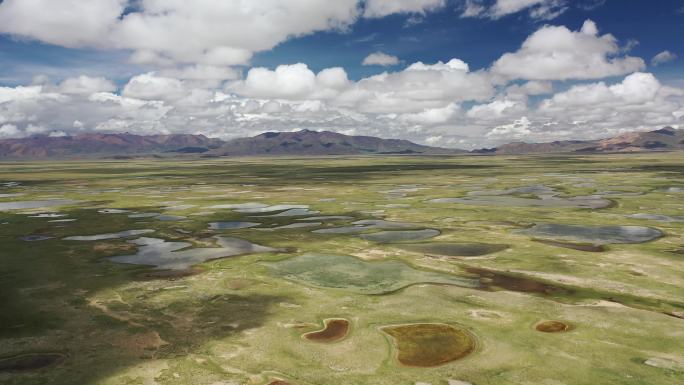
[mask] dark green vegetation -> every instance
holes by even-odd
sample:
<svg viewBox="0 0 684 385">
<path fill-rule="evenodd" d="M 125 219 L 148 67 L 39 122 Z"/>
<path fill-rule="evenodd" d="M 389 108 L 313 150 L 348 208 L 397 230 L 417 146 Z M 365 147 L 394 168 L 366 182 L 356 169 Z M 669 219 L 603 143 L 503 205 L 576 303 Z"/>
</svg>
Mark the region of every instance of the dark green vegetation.
<svg viewBox="0 0 684 385">
<path fill-rule="evenodd" d="M 357 157 L 308 159 L 172 160 L 41 163 L 3 163 L 0 172 L 0 280 L 0 383 L 10 385 L 134 384 L 263 385 L 271 382 L 304 385 L 461 384 L 585 384 L 588 378 L 595 383 L 678 385 L 684 381 L 684 300 L 684 222 L 658 219 L 684 216 L 684 154 L 672 153 L 573 157 Z M 569 205 L 520 205 L 506 197 L 538 201 L 550 196 Z M 476 198 L 497 196 L 497 205 L 431 200 Z M 408 235 L 434 228 L 428 239 L 384 238 L 383 234 Z M 590 199 L 611 201 L 600 208 L 584 203 Z"/>
</svg>

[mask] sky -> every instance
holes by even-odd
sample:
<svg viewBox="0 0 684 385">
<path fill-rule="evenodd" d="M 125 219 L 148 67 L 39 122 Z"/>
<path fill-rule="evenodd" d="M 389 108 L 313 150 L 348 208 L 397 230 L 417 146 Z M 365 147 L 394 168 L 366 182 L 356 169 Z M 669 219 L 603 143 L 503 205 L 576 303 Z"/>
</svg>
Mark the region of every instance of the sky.
<svg viewBox="0 0 684 385">
<path fill-rule="evenodd" d="M 664 126 L 684 127 L 684 0 L 140 0 L 0 0 L 0 139 L 36 135 L 64 136 L 87 132 L 153 134 L 191 133 L 226 139 L 255 135 L 266 131 L 327 130 L 349 134 L 408 139 L 422 144 L 468 149 L 490 147 L 513 141 L 539 142 L 604 138 L 627 132 L 655 130 Z"/>
</svg>

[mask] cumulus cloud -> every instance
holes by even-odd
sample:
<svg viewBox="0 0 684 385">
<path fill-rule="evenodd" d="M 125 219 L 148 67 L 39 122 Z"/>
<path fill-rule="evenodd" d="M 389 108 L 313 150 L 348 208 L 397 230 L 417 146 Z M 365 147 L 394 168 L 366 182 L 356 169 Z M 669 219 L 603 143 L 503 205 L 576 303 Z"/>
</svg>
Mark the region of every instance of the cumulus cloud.
<svg viewBox="0 0 684 385">
<path fill-rule="evenodd" d="M 412 13 L 425 15 L 428 12 L 434 11 L 443 8 L 446 4 L 446 0 L 367 0 L 365 6 L 363 17 L 373 18 L 382 17 L 393 14 L 405 14 Z"/>
<path fill-rule="evenodd" d="M 651 60 L 651 65 L 656 66 L 673 61 L 678 57 L 677 55 L 667 50 L 661 52 L 654 56 Z"/>
<path fill-rule="evenodd" d="M 631 130 L 647 130 L 663 126 L 684 124 L 684 90 L 664 85 L 652 74 L 637 71 L 644 67 L 642 59 L 627 57 L 612 35 L 601 35 L 595 23 L 587 21 L 579 32 L 562 27 L 544 26 L 529 37 L 518 51 L 504 55 L 488 69 L 472 70 L 466 62 L 457 58 L 435 62 L 418 62 L 358 80 L 350 80 L 344 68 L 334 67 L 315 72 L 303 63 L 249 69 L 243 73 L 231 66 L 197 63 L 179 66 L 172 60 L 171 66 L 134 76 L 119 90 L 109 79 L 83 76 L 70 78 L 55 84 L 46 77 L 37 77 L 31 85 L 0 87 L 0 137 L 25 136 L 37 133 L 59 135 L 90 131 L 115 132 L 126 131 L 144 134 L 183 132 L 226 138 L 251 135 L 270 130 L 327 129 L 345 133 L 406 138 L 417 142 L 466 148 L 491 146 L 514 140 L 539 141 L 603 137 Z M 554 94 L 556 80 L 574 79 L 572 86 Z M 615 82 L 598 81 L 603 76 L 625 76 Z"/>
<path fill-rule="evenodd" d="M 399 64 L 400 61 L 398 57 L 381 52 L 376 52 L 369 55 L 363 60 L 362 65 L 367 66 L 375 65 L 382 66 L 393 66 Z"/>
<path fill-rule="evenodd" d="M 145 100 L 170 100 L 177 99 L 183 96 L 185 90 L 184 89 L 182 81 L 174 78 L 164 77 L 158 76 L 153 73 L 149 73 L 132 77 L 123 89 L 122 96 Z"/>
<path fill-rule="evenodd" d="M 586 20 L 580 31 L 572 31 L 563 26 L 544 26 L 527 38 L 520 49 L 513 53 L 506 53 L 493 64 L 491 72 L 509 79 L 550 80 L 589 79 L 595 79 L 626 74 L 645 68 L 645 63 L 641 58 L 622 55 L 622 51 L 615 37 L 609 34 L 599 35 L 597 26 L 592 20 Z"/>
<path fill-rule="evenodd" d="M 91 77 L 82 75 L 74 78 L 67 78 L 59 84 L 57 91 L 64 94 L 91 94 L 97 92 L 114 92 L 117 88 L 112 82 L 102 77 Z"/>
<path fill-rule="evenodd" d="M 290 65 L 280 65 L 275 70 L 259 67 L 250 69 L 244 81 L 233 83 L 229 88 L 233 91 L 245 96 L 256 98 L 272 99 L 327 99 L 333 97 L 348 86 L 349 82 L 346 72 L 341 68 L 331 68 L 323 70 L 317 74 L 310 70 L 306 64 L 301 63 Z"/>
<path fill-rule="evenodd" d="M 317 0 L 265 0 L 246 2 L 239 0 L 195 0 L 191 2 L 183 0 L 138 0 L 136 11 L 123 13 L 128 0 L 6 0 L 0 3 L 0 32 L 67 47 L 79 48 L 86 47 L 135 50 L 132 61 L 138 63 L 164 65 L 183 63 L 216 66 L 247 64 L 253 53 L 270 49 L 289 38 L 324 30 L 342 29 L 354 22 L 359 15 L 358 0 L 321 1 Z"/>
</svg>

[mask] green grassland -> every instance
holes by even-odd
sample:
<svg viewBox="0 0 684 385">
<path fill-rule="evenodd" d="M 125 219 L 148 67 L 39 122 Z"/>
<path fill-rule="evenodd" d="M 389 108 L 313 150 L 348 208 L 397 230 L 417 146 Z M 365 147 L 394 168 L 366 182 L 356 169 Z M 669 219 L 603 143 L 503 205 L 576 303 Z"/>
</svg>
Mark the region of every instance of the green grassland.
<svg viewBox="0 0 684 385">
<path fill-rule="evenodd" d="M 8 385 L 49 384 L 124 384 L 265 385 L 277 379 L 296 385 L 375 385 L 622 384 L 684 384 L 684 220 L 676 221 L 684 215 L 684 153 L 566 156 L 266 158 L 1 163 L 0 195 L 0 203 L 67 198 L 79 202 L 47 208 L 0 211 L 0 383 Z M 136 237 L 95 241 L 68 241 L 65 237 L 112 233 L 136 229 L 152 229 L 145 237 L 188 243 L 189 249 L 218 247 L 216 236 L 240 238 L 276 250 L 209 260 L 189 270 L 161 273 L 148 266 L 116 263 L 107 258 L 137 253 Z M 456 360 L 428 368 L 401 364 L 396 339 L 383 330 L 394 325 L 449 325 L 473 338 L 473 347 Z M 647 226 L 661 231 L 663 236 L 650 242 L 606 245 L 604 252 L 587 252 L 539 242 L 523 230 L 547 223 L 589 226 Z M 558 199 L 598 195 L 610 204 L 599 209 L 546 205 L 520 206 L 430 202 L 435 199 L 464 197 L 487 190 L 518 198 L 540 199 L 531 192 L 507 190 L 539 184 L 553 189 Z M 346 216 L 306 227 L 274 229 L 306 218 L 240 212 L 211 206 L 250 203 L 308 205 L 314 216 Z M 350 332 L 340 341 L 325 343 L 307 340 L 302 335 L 319 330 L 325 319 L 348 319 Z M 436 237 L 408 242 L 376 242 L 358 235 L 384 231 L 438 229 Z M 6 361 L 24 354 L 58 353 L 59 360 L 37 369 L 13 368 Z M 401 228 L 362 227 L 350 233 L 312 232 L 374 219 L 401 223 Z M 534 325 L 553 319 L 573 326 L 560 334 L 539 332 Z M 209 222 L 250 221 L 260 226 L 230 230 L 210 230 Z M 465 255 L 439 255 L 448 245 L 419 247 L 414 244 L 467 244 Z M 419 352 L 431 350 L 419 341 L 440 342 L 424 334 L 405 343 Z M 640 213 L 666 215 L 674 220 L 660 221 L 628 217 Z M 177 220 L 127 216 L 132 213 L 163 213 Z M 31 217 L 44 211 L 67 215 L 59 218 Z M 52 239 L 29 242 L 21 237 L 41 234 Z M 124 213 L 98 213 L 104 208 L 130 210 Z M 316 257 L 329 256 L 333 262 L 323 264 Z M 492 252 L 473 253 L 479 244 Z"/>
</svg>

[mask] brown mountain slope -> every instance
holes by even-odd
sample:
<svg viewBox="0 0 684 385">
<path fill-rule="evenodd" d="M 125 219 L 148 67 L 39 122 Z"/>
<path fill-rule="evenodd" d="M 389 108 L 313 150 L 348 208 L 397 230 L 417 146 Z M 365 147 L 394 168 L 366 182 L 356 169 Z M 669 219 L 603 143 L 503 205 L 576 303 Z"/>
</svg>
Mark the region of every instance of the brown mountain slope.
<svg viewBox="0 0 684 385">
<path fill-rule="evenodd" d="M 503 145 L 496 148 L 476 150 L 473 153 L 506 154 L 547 153 L 591 153 L 614 152 L 669 151 L 684 150 L 684 130 L 678 130 L 670 127 L 660 129 L 648 132 L 633 132 L 606 139 L 587 141 L 561 141 L 545 143 L 532 143 L 516 142 Z"/>
<path fill-rule="evenodd" d="M 338 155 L 361 154 L 452 154 L 466 152 L 461 150 L 439 148 L 420 145 L 406 140 L 392 139 L 384 139 L 367 136 L 352 136 L 326 131 L 321 132 L 306 130 L 294 132 L 268 132 L 254 137 L 231 140 L 219 148 L 212 150 L 211 154 L 219 156 L 272 155 Z"/>
<path fill-rule="evenodd" d="M 38 135 L 25 138 L 0 140 L 0 158 L 28 158 L 32 159 L 49 158 L 60 158 L 118 155 L 146 154 L 172 151 L 189 152 L 202 152 L 221 145 L 223 141 L 206 137 L 202 135 L 195 135 L 181 134 L 144 136 L 125 133 L 117 134 L 86 133 L 73 136 L 54 137 Z"/>
</svg>

